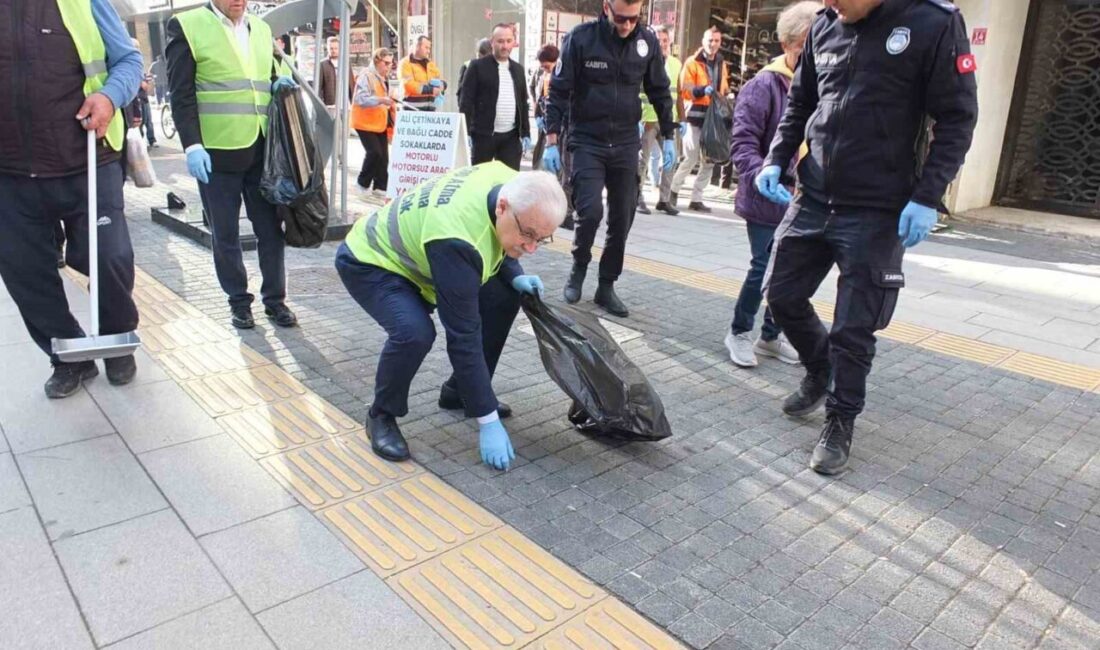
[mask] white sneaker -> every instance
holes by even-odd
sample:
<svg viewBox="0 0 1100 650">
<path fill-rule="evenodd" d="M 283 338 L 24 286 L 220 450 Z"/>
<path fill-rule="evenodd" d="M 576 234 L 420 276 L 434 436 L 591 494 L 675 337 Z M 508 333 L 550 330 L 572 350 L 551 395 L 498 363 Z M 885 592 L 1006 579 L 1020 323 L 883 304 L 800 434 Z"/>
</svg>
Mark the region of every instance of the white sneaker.
<svg viewBox="0 0 1100 650">
<path fill-rule="evenodd" d="M 735 335 L 731 332 L 727 332 L 724 341 L 726 347 L 729 352 L 730 360 L 739 367 L 755 367 L 759 364 L 753 351 L 752 338 L 751 332 L 746 332 Z"/>
<path fill-rule="evenodd" d="M 772 341 L 765 341 L 762 339 L 758 339 L 753 347 L 755 353 L 765 356 L 775 358 L 785 363 L 796 365 L 800 363 L 798 352 L 793 347 L 785 336 L 781 334 L 778 338 Z"/>
</svg>

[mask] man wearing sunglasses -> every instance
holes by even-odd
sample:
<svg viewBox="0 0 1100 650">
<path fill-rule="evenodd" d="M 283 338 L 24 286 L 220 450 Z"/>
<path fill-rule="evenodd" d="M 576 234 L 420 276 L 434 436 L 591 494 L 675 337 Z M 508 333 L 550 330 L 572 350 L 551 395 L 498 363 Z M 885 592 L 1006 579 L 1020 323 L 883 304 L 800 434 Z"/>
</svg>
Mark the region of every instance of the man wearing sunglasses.
<svg viewBox="0 0 1100 650">
<path fill-rule="evenodd" d="M 516 455 L 500 418 L 511 415 L 511 409 L 497 400 L 490 382 L 519 306 L 519 293 L 541 294 L 544 285 L 538 276 L 524 274 L 517 260 L 547 242 L 566 216 L 566 198 L 555 176 L 544 172 L 517 172 L 498 160 L 457 170 L 422 183 L 370 216 L 358 220 L 337 253 L 335 265 L 350 295 L 388 332 L 377 366 L 374 399 L 366 423 L 374 452 L 386 460 L 401 461 L 410 458 L 408 446 L 394 418 L 406 416 L 410 385 L 437 334 L 430 313 L 438 306 L 454 374 L 443 384 L 438 404 L 445 409 L 462 409 L 479 423 L 481 456 L 486 465 L 505 470 Z"/>
<path fill-rule="evenodd" d="M 546 118 L 547 148 L 542 159 L 546 169 L 556 172 L 562 167 L 558 143 L 564 116 L 569 115 L 569 146 L 573 162 L 573 201 L 577 214 L 573 251 L 574 265 L 564 292 L 565 301 L 572 303 L 579 301 L 596 232 L 604 215 L 602 193 L 606 187 L 608 228 L 599 270 L 599 284 L 593 301 L 615 316 L 627 317 L 628 311 L 613 289 L 622 270 L 626 239 L 633 221 L 637 198 L 640 139 L 637 126 L 642 116 L 640 93 L 643 88 L 657 114 L 663 145 L 663 166 L 670 170 L 675 160 L 674 135 L 678 128 L 672 117 L 673 101 L 658 38 L 640 25 L 641 0 L 607 0 L 599 20 L 579 25 L 566 36 L 551 82 Z"/>
</svg>

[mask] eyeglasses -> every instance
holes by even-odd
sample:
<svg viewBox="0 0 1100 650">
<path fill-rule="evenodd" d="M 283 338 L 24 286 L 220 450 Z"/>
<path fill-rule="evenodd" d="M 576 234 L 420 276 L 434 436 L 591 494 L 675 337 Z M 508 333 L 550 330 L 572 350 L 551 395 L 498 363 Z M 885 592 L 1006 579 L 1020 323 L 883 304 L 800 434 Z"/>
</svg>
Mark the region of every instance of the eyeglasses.
<svg viewBox="0 0 1100 650">
<path fill-rule="evenodd" d="M 547 245 L 553 241 L 553 235 L 541 238 L 538 237 L 537 234 L 525 228 L 521 223 L 515 210 L 511 210 L 511 213 L 516 224 L 519 232 L 525 239 L 538 245 Z"/>
<path fill-rule="evenodd" d="M 616 13 L 612 7 L 609 1 L 606 5 L 613 21 L 617 24 L 623 25 L 628 24 L 637 24 L 641 22 L 642 18 L 640 14 L 631 16 L 626 16 Z"/>
</svg>

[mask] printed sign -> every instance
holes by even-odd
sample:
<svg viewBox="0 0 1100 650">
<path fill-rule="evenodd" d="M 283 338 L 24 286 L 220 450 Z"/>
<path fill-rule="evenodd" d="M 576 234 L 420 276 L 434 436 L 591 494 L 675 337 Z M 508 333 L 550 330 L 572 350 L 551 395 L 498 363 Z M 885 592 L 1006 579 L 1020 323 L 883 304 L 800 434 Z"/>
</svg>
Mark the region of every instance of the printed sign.
<svg viewBox="0 0 1100 650">
<path fill-rule="evenodd" d="M 974 45 L 985 45 L 987 36 L 987 28 L 981 27 L 983 28 L 973 28 L 971 43 Z"/>
<path fill-rule="evenodd" d="M 428 15 L 420 15 L 408 16 L 407 34 L 408 38 L 407 45 L 408 51 L 414 51 L 417 39 L 421 36 L 428 36 Z"/>
<path fill-rule="evenodd" d="M 470 165 L 467 145 L 467 133 L 463 113 L 422 112 L 413 110 L 404 110 L 397 113 L 388 171 L 389 177 L 387 196 L 395 199 L 416 185 L 457 168 Z"/>
</svg>

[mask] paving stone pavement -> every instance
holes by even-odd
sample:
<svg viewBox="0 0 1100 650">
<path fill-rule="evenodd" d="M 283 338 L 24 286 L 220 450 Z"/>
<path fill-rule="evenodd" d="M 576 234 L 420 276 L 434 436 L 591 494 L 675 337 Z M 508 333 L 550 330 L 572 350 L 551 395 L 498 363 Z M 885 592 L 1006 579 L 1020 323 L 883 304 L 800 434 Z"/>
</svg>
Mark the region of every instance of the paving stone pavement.
<svg viewBox="0 0 1100 650">
<path fill-rule="evenodd" d="M 778 400 L 797 385 L 801 369 L 767 361 L 751 372 L 730 365 L 720 339 L 732 309 L 729 298 L 628 271 L 618 286 L 633 315 L 617 322 L 643 334 L 622 346 L 653 382 L 665 402 L 675 436 L 659 443 L 626 443 L 586 437 L 564 419 L 569 401 L 543 373 L 533 338 L 517 329 L 510 338 L 494 382 L 499 395 L 517 411 L 507 424 L 517 451 L 516 465 L 504 474 L 481 465 L 476 450 L 476 426 L 435 406 L 436 390 L 450 372 L 443 344 L 435 346 L 413 384 L 410 416 L 401 423 L 416 457 L 438 476 L 695 648 L 1095 648 L 1100 634 L 1100 396 L 881 339 L 864 415 L 857 424 L 851 472 L 837 479 L 822 478 L 805 468 L 823 416 L 795 421 L 781 415 Z M 346 294 L 332 266 L 335 245 L 287 252 L 290 298 L 302 327 L 280 331 L 262 320 L 240 338 L 350 415 L 362 420 L 370 401 L 375 362 L 384 334 Z M 138 264 L 229 330 L 226 303 L 214 278 L 210 252 L 151 223 L 147 208 L 162 201 L 164 187 L 128 193 L 128 211 Z M 566 278 L 569 258 L 547 250 L 524 262 L 526 270 L 542 275 L 553 297 Z M 197 197 L 176 156 L 158 163 L 161 182 L 197 205 Z M 245 259 L 256 286 L 259 276 L 254 252 Z M 593 308 L 588 285 L 582 308 Z"/>
</svg>

